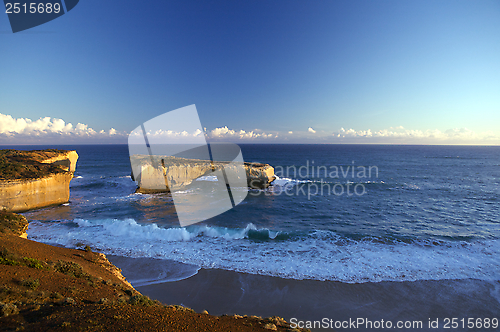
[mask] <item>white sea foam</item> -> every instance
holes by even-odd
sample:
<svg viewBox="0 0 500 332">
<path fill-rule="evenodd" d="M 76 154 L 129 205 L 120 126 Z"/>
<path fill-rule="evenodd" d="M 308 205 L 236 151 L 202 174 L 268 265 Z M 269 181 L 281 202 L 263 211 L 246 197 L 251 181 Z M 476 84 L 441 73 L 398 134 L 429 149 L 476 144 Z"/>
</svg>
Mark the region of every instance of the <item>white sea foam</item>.
<svg viewBox="0 0 500 332">
<path fill-rule="evenodd" d="M 310 179 L 302 180 L 284 177 L 282 178 L 276 176 L 276 179 L 272 182 L 272 186 L 278 187 L 282 187 L 293 186 L 304 183 L 328 183 L 335 184 L 340 182 L 336 181 L 338 182 L 332 181 L 328 181 L 328 179 L 318 180 L 308 180 Z M 365 181 L 354 182 L 348 179 L 346 183 L 352 184 L 356 183 L 367 184 L 385 184 L 385 182 L 381 180 L 379 181 L 373 181 L 369 180 Z"/>
<path fill-rule="evenodd" d="M 327 231 L 318 231 L 298 236 L 281 237 L 283 233 L 258 228 L 251 224 L 239 229 L 204 226 L 194 226 L 187 228 L 161 228 L 154 224 L 139 224 L 134 219 L 118 220 L 92 220 L 76 219 L 68 222 L 30 223 L 29 238 L 39 241 L 73 247 L 80 241 L 106 253 L 130 257 L 146 257 L 168 259 L 208 268 L 219 268 L 236 271 L 298 279 L 334 280 L 351 283 L 389 281 L 460 279 L 500 280 L 500 240 L 487 240 L 471 242 L 443 241 L 439 243 L 423 242 L 385 244 L 372 241 L 353 241 Z"/>
<path fill-rule="evenodd" d="M 218 180 L 217 176 L 202 176 L 198 178 L 197 177 L 196 181 L 204 181 L 217 182 Z"/>
<path fill-rule="evenodd" d="M 175 191 L 176 194 L 186 194 L 193 193 L 194 191 L 193 189 L 189 189 L 187 190 L 183 190 Z"/>
<path fill-rule="evenodd" d="M 285 189 L 293 187 L 302 183 L 310 183 L 313 181 L 307 180 L 301 180 L 284 177 L 282 178 L 276 176 L 276 178 L 272 183 L 268 190 L 274 191 L 278 191 L 285 190 Z"/>
</svg>

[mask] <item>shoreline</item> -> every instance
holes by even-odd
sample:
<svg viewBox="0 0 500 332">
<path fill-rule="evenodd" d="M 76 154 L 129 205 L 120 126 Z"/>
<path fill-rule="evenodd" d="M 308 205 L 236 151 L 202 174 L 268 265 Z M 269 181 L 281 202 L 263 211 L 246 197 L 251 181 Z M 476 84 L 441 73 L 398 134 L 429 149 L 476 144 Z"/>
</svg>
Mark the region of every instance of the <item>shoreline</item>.
<svg viewBox="0 0 500 332">
<path fill-rule="evenodd" d="M 244 317 L 237 314 L 244 314 L 264 317 L 276 315 L 290 322 L 292 318 L 301 321 L 319 321 L 325 318 L 342 321 L 361 317 L 373 321 L 388 320 L 395 321 L 404 320 L 421 321 L 425 323 L 430 319 L 438 318 L 442 324 L 445 317 L 494 317 L 500 310 L 500 283 L 470 279 L 462 280 L 428 280 L 397 282 L 346 283 L 335 281 L 299 280 L 251 274 L 218 269 L 204 269 L 173 261 L 150 258 L 137 258 L 110 255 L 106 256 L 112 264 L 122 270 L 122 275 L 129 280 L 138 292 L 160 302 L 191 308 L 196 312 L 208 311 L 212 315 L 223 317 Z M 86 252 L 82 250 L 53 246 L 22 239 L 40 245 L 80 253 Z M 143 279 L 143 285 L 134 285 L 138 277 Z M 163 273 L 163 279 L 152 281 Z M 423 327 L 422 331 L 436 331 Z M 167 270 L 158 266 L 163 264 L 167 266 Z"/>
<path fill-rule="evenodd" d="M 335 281 L 299 280 L 259 275 L 216 269 L 207 269 L 201 268 L 196 273 L 181 280 L 155 283 L 136 287 L 141 293 L 164 302 L 188 306 L 196 311 L 206 310 L 217 315 L 230 315 L 243 312 L 249 315 L 263 316 L 277 315 L 289 322 L 294 320 L 309 321 L 320 321 L 324 318 L 340 321 L 361 318 L 372 321 L 421 321 L 423 325 L 422 331 L 436 331 L 435 328 L 428 329 L 429 319 L 434 320 L 439 319 L 441 329 L 445 318 L 456 317 L 496 317 L 500 309 L 500 283 L 473 279 L 453 280 L 426 280 L 397 282 L 393 281 L 358 283 L 346 283 Z M 123 267 L 123 273 L 127 276 L 127 268 L 120 265 L 120 258 L 111 257 L 119 267 Z"/>
</svg>

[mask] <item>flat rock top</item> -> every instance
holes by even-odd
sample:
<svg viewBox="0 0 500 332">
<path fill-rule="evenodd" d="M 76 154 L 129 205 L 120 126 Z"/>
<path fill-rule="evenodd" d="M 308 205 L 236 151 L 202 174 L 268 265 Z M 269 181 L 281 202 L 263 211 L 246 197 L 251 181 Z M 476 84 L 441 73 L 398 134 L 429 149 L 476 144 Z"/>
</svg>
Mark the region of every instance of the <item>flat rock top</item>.
<svg viewBox="0 0 500 332">
<path fill-rule="evenodd" d="M 0 150 L 0 181 L 31 179 L 44 177 L 53 174 L 65 172 L 64 168 L 59 165 L 54 165 L 45 162 L 50 159 L 54 160 L 61 156 L 66 156 L 72 151 L 53 149 L 39 150 L 23 151 L 11 149 Z"/>
</svg>

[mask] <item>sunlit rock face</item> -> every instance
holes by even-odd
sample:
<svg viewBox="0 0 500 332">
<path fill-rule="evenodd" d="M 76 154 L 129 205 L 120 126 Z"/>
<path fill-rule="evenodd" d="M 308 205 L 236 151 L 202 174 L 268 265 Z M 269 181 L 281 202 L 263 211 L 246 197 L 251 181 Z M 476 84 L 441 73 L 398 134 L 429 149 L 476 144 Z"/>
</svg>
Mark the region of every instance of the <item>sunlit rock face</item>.
<svg viewBox="0 0 500 332">
<path fill-rule="evenodd" d="M 195 179 L 211 174 L 217 170 L 223 169 L 227 172 L 233 168 L 242 167 L 238 163 L 220 162 L 215 162 L 174 157 L 148 156 L 142 155 L 134 155 L 131 157 L 132 171 L 132 177 L 137 183 L 138 187 L 137 192 L 144 193 L 165 192 L 181 190 L 192 183 Z M 247 185 L 251 188 L 262 189 L 268 187 L 271 182 L 275 180 L 274 168 L 268 164 L 252 163 L 243 163 L 246 174 L 242 174 L 235 171 L 230 174 L 240 174 L 240 176 L 246 176 Z"/>
<path fill-rule="evenodd" d="M 17 157 L 25 157 L 26 163 L 32 165 L 39 165 L 40 169 L 46 167 L 47 171 L 42 173 L 37 177 L 6 179 L 0 180 L 0 209 L 13 212 L 20 212 L 65 203 L 69 201 L 70 193 L 69 185 L 75 171 L 78 154 L 74 151 L 48 151 L 32 152 L 33 151 L 17 152 Z M 6 159 L 6 163 L 13 162 Z"/>
</svg>

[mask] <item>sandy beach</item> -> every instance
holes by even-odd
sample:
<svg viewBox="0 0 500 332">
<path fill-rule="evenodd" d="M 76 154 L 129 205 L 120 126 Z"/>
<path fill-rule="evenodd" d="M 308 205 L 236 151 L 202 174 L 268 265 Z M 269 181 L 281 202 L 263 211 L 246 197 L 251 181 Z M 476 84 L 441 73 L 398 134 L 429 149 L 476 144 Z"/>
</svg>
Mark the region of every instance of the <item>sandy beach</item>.
<svg viewBox="0 0 500 332">
<path fill-rule="evenodd" d="M 422 331 L 431 331 L 436 329 L 428 327 L 429 321 L 439 321 L 439 327 L 443 327 L 444 319 L 448 317 L 460 317 L 465 313 L 470 317 L 486 316 L 495 317 L 499 309 L 498 302 L 499 284 L 474 280 L 434 280 L 405 282 L 347 283 L 328 281 L 283 279 L 278 277 L 263 276 L 216 269 L 200 269 L 198 273 L 186 279 L 137 287 L 141 293 L 166 303 L 181 304 L 192 308 L 196 311 L 207 310 L 215 315 L 241 313 L 260 316 L 279 315 L 287 320 L 320 321 L 325 318 L 338 322 L 361 319 L 374 322 L 382 319 L 394 322 L 422 322 Z M 119 266 L 131 258 L 111 257 L 111 261 Z M 364 325 L 360 330 L 371 330 Z"/>
</svg>

